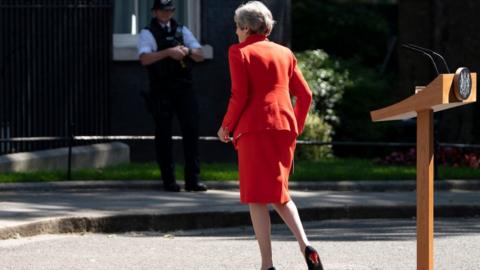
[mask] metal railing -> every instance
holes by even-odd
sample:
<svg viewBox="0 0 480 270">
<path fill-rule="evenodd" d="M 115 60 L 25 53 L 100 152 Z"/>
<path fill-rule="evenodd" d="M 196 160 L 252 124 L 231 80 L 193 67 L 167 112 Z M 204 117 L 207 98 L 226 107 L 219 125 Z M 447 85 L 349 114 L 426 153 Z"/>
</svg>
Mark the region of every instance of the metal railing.
<svg viewBox="0 0 480 270">
<path fill-rule="evenodd" d="M 52 135 L 69 136 L 69 123 L 76 122 L 76 132 L 84 134 L 110 134 L 110 89 L 112 42 L 112 24 L 113 0 L 64 0 L 60 1 L 46 0 L 0 0 L 0 137 L 4 140 L 13 137 L 31 137 L 38 136 L 47 137 Z M 10 140 L 11 143 L 0 145 L 0 154 L 37 150 L 66 146 L 66 140 L 31 140 Z"/>
<path fill-rule="evenodd" d="M 0 138 L 0 146 L 6 143 L 19 142 L 63 142 L 68 144 L 68 158 L 67 179 L 71 181 L 72 148 L 75 142 L 86 141 L 131 141 L 154 140 L 154 136 L 148 135 L 140 135 L 132 136 L 134 135 L 88 136 L 75 136 L 73 135 L 69 137 L 26 137 L 10 138 L 4 139 Z M 328 142 L 315 140 L 297 140 L 297 145 L 324 146 L 340 146 L 373 147 L 415 147 L 416 143 L 404 142 L 366 142 L 344 141 L 332 141 Z M 480 149 L 480 145 L 474 144 L 444 143 L 438 143 L 437 147 L 469 148 L 472 149 Z M 199 136 L 200 141 L 208 141 L 212 142 L 219 141 L 218 137 L 214 136 Z M 183 136 L 172 136 L 172 140 L 177 141 L 181 141 Z"/>
<path fill-rule="evenodd" d="M 60 141 L 67 142 L 72 140 L 75 141 L 129 141 L 154 140 L 154 135 L 118 135 L 102 136 L 98 135 L 94 136 L 81 136 L 63 137 L 59 136 L 55 137 L 54 136 L 48 137 L 28 137 L 6 138 L 0 138 L 0 143 L 23 142 L 48 141 Z M 332 141 L 328 142 L 316 140 L 297 140 L 297 144 L 302 145 L 333 146 L 353 146 L 376 147 L 412 147 L 416 146 L 416 142 L 369 142 L 347 141 Z M 467 148 L 480 149 L 480 144 L 441 143 L 439 144 L 440 147 Z M 199 136 L 199 140 L 204 141 L 220 141 L 216 136 Z M 172 136 L 172 140 L 176 141 L 183 140 L 182 136 Z"/>
</svg>

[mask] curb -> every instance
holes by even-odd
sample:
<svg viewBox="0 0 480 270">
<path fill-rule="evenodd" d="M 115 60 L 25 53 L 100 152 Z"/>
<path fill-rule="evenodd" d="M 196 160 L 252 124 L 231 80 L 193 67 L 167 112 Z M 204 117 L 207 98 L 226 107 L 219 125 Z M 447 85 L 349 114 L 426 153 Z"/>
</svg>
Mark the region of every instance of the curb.
<svg viewBox="0 0 480 270">
<path fill-rule="evenodd" d="M 161 181 L 149 180 L 129 180 L 125 181 L 69 181 L 47 182 L 17 183 L 0 183 L 0 192 L 14 191 L 18 192 L 25 191 L 90 190 L 113 189 L 134 189 L 161 190 L 163 189 Z M 341 191 L 383 192 L 390 191 L 412 191 L 416 190 L 416 181 L 408 180 L 395 181 L 332 181 L 310 182 L 290 182 L 288 187 L 292 190 Z M 435 181 L 435 190 L 449 191 L 452 190 L 461 190 L 480 191 L 480 180 L 443 180 L 439 181 Z M 207 186 L 212 189 L 225 190 L 238 190 L 238 181 L 206 181 Z M 183 185 L 183 181 L 178 181 L 179 184 Z"/>
<path fill-rule="evenodd" d="M 241 211 L 235 212 L 223 211 L 217 212 L 140 215 L 117 215 L 91 218 L 87 217 L 72 217 L 58 218 L 5 228 L 0 228 L 0 240 L 24 237 L 29 237 L 42 234 L 87 233 L 121 233 L 133 231 L 158 231 L 165 232 L 179 230 L 185 230 L 234 227 L 251 225 L 248 211 Z M 298 209 L 303 221 L 314 221 L 332 219 L 369 219 L 392 218 L 415 218 L 416 210 L 416 205 L 405 205 L 403 206 L 354 206 L 307 208 Z M 480 205 L 440 205 L 435 207 L 435 217 L 449 218 L 454 217 L 480 217 Z M 272 224 L 280 223 L 281 220 L 276 213 L 272 215 Z"/>
</svg>

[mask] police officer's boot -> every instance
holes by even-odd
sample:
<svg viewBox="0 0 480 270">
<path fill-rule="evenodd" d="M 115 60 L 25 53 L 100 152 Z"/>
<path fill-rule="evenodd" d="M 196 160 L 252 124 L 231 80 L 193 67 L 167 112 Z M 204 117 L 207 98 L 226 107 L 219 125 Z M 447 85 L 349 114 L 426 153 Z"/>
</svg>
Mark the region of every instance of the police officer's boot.
<svg viewBox="0 0 480 270">
<path fill-rule="evenodd" d="M 186 183 L 185 186 L 185 190 L 191 192 L 202 192 L 207 191 L 208 188 L 207 187 L 205 184 L 199 182 L 195 182 L 193 183 Z"/>
<path fill-rule="evenodd" d="M 163 186 L 165 191 L 172 192 L 179 192 L 180 190 L 180 186 L 175 182 L 164 182 Z"/>
</svg>

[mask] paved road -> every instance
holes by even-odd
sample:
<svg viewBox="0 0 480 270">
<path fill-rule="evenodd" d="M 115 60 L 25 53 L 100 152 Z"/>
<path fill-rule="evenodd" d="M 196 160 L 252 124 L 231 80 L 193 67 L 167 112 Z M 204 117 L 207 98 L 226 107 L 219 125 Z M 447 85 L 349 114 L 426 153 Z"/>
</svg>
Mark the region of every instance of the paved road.
<svg viewBox="0 0 480 270">
<path fill-rule="evenodd" d="M 250 227 L 238 227 L 227 229 L 184 231 L 179 231 L 168 233 L 143 232 L 111 235 L 93 234 L 49 235 L 0 241 L 0 270 L 46 269 L 51 270 L 100 269 L 98 270 L 146 269 L 176 270 L 183 269 L 205 270 L 230 269 L 240 270 L 247 269 L 258 269 L 259 257 L 255 240 Z M 371 270 L 375 269 L 396 270 L 415 269 L 415 221 L 402 219 L 382 219 L 380 220 L 334 220 L 306 223 L 307 232 L 314 245 L 319 249 L 327 270 Z M 480 219 L 445 219 L 435 220 L 435 270 L 480 270 Z M 274 259 L 277 269 L 294 270 L 306 268 L 300 254 L 297 250 L 297 245 L 284 225 L 274 225 L 273 230 L 273 239 Z"/>
</svg>

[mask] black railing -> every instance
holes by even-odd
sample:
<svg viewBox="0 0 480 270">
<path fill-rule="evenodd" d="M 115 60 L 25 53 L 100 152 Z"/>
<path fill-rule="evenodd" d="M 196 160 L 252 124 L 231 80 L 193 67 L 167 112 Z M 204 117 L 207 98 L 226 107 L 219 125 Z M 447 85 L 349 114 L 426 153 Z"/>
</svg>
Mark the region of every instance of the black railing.
<svg viewBox="0 0 480 270">
<path fill-rule="evenodd" d="M 12 138 L 0 138 L 0 145 L 13 143 L 30 142 L 60 142 L 68 145 L 68 155 L 67 180 L 71 180 L 71 171 L 72 149 L 73 145 L 79 142 L 106 141 L 131 141 L 154 140 L 154 136 L 150 135 L 125 135 L 103 136 L 76 136 L 70 133 L 70 136 L 62 137 L 34 137 Z M 297 145 L 318 146 L 333 146 L 368 147 L 414 147 L 417 145 L 412 142 L 365 142 L 343 141 L 332 141 L 328 142 L 315 140 L 297 140 Z M 472 144 L 444 143 L 438 143 L 437 147 L 446 147 L 468 149 L 480 149 L 480 145 Z M 219 141 L 218 137 L 212 136 L 200 136 L 199 141 Z M 183 140 L 182 136 L 172 136 L 172 140 L 176 141 Z M 436 171 L 434 175 L 438 175 Z"/>
<path fill-rule="evenodd" d="M 112 45 L 112 23 L 113 1 L 109 0 L 28 0 L 0 0 L 0 140 L 15 137 L 40 137 L 53 136 L 68 137 L 71 122 L 75 122 L 75 132 L 83 134 L 109 134 L 109 125 L 110 121 L 109 104 Z M 0 154 L 4 154 L 67 146 L 69 141 L 61 140 L 51 141 L 12 141 L 0 143 Z"/>
<path fill-rule="evenodd" d="M 106 141 L 131 141 L 154 140 L 154 135 L 119 135 L 105 136 L 101 135 L 91 136 L 78 136 L 76 135 L 71 137 L 66 136 L 64 137 L 59 136 L 43 137 L 28 137 L 6 138 L 0 138 L 0 143 L 36 142 L 70 142 L 68 141 L 79 142 Z M 347 141 L 331 141 L 305 140 L 297 140 L 297 144 L 302 145 L 331 146 L 345 146 L 368 147 L 415 147 L 417 143 L 411 142 L 369 142 Z M 441 143 L 440 143 L 437 146 L 444 147 L 461 148 L 480 149 L 480 144 Z M 212 136 L 200 136 L 199 141 L 219 141 L 218 137 Z M 172 136 L 172 140 L 177 141 L 182 140 L 182 136 Z"/>
</svg>

